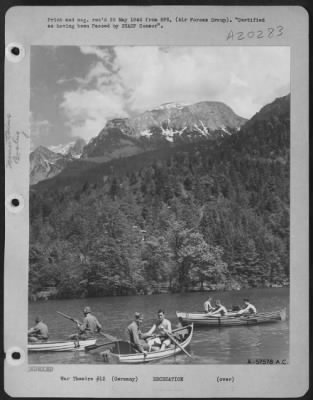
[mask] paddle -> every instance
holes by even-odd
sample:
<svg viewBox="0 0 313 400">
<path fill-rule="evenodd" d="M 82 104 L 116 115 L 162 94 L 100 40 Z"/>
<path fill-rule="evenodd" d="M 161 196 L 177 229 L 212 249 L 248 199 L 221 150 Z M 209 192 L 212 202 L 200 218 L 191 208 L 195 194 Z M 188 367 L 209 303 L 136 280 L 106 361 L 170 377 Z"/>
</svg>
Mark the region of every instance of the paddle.
<svg viewBox="0 0 313 400">
<path fill-rule="evenodd" d="M 193 357 L 179 344 L 179 343 L 169 332 L 165 331 L 166 335 L 180 348 L 183 352 L 191 358 Z"/>
<path fill-rule="evenodd" d="M 112 342 L 115 342 L 121 340 L 111 335 L 105 333 L 99 332 L 98 333 L 106 338 Z M 77 319 L 76 319 L 68 315 L 58 311 L 56 311 L 57 313 L 67 319 L 71 320 L 73 322 L 81 324 L 80 323 Z"/>
<path fill-rule="evenodd" d="M 117 338 L 116 340 L 104 343 L 98 345 L 96 344 L 90 345 L 85 347 L 85 351 L 88 351 L 96 349 L 107 345 L 117 343 L 115 342 L 119 341 Z"/>
<path fill-rule="evenodd" d="M 74 318 L 63 313 L 58 311 L 55 312 L 57 313 L 67 319 L 68 319 L 77 324 L 80 323 L 77 319 L 74 319 Z"/>
<path fill-rule="evenodd" d="M 109 334 L 107 334 L 102 332 L 98 332 L 98 334 L 99 334 L 111 341 L 114 342 L 121 340 L 122 339 L 119 339 Z"/>
</svg>

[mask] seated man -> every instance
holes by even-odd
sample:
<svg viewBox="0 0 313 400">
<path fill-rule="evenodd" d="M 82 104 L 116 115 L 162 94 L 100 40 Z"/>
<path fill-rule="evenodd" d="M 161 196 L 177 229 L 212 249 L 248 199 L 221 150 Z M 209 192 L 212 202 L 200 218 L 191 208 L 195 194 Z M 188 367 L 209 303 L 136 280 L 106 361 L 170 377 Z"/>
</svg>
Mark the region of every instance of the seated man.
<svg viewBox="0 0 313 400">
<path fill-rule="evenodd" d="M 209 297 L 204 303 L 203 306 L 206 313 L 210 313 L 210 312 L 214 311 L 214 308 L 211 303 L 213 299 L 211 298 L 213 297 Z"/>
<path fill-rule="evenodd" d="M 171 341 L 167 334 L 165 333 L 167 332 L 171 333 L 172 331 L 171 327 L 171 323 L 169 320 L 165 319 L 165 314 L 163 310 L 159 310 L 158 313 L 158 321 L 155 322 L 151 328 L 145 335 L 145 337 L 149 337 L 150 336 L 156 331 L 156 335 L 150 339 L 148 339 L 148 343 L 150 350 L 154 346 L 161 346 L 160 350 L 163 350 L 170 345 Z"/>
<path fill-rule="evenodd" d="M 145 342 L 144 337 L 140 329 L 140 327 L 143 321 L 144 316 L 140 313 L 136 312 L 135 315 L 135 319 L 127 328 L 127 330 L 129 337 L 130 342 L 136 350 L 146 355 L 149 348 L 148 344 Z"/>
<path fill-rule="evenodd" d="M 83 340 L 92 337 L 102 329 L 101 325 L 95 316 L 91 314 L 91 310 L 90 307 L 85 307 L 83 312 L 85 317 L 84 317 L 82 325 L 77 319 L 76 323 L 79 330 L 78 334 L 74 334 L 69 337 L 72 339 L 78 339 Z"/>
<path fill-rule="evenodd" d="M 257 314 L 256 307 L 250 303 L 249 299 L 244 299 L 243 302 L 244 300 L 245 307 L 241 309 L 238 313 L 239 314 Z"/>
<path fill-rule="evenodd" d="M 43 321 L 41 317 L 37 316 L 35 320 L 36 324 L 35 326 L 31 328 L 28 332 L 28 340 L 31 342 L 44 341 L 48 340 L 48 328 L 46 324 Z"/>
<path fill-rule="evenodd" d="M 221 316 L 225 316 L 227 315 L 227 311 L 226 307 L 225 307 L 221 304 L 220 300 L 216 300 L 216 306 L 215 310 L 211 313 L 209 314 L 212 315 Z"/>
</svg>

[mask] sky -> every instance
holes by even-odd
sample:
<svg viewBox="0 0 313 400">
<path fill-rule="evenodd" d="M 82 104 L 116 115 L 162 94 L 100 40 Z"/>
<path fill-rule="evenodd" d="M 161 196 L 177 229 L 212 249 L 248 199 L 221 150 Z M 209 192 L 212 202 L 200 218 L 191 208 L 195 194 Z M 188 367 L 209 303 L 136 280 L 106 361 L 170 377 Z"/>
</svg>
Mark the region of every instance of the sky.
<svg viewBox="0 0 313 400">
<path fill-rule="evenodd" d="M 79 137 L 84 138 L 87 142 L 98 134 L 109 119 L 134 115 L 168 102 L 195 103 L 201 101 L 221 101 L 231 107 L 236 114 L 249 119 L 266 104 L 290 92 L 290 58 L 289 47 L 262 46 L 254 47 L 217 47 L 172 47 L 120 46 L 116 47 L 94 46 L 33 46 L 31 50 L 31 92 L 30 107 L 32 147 L 65 144 Z"/>
</svg>

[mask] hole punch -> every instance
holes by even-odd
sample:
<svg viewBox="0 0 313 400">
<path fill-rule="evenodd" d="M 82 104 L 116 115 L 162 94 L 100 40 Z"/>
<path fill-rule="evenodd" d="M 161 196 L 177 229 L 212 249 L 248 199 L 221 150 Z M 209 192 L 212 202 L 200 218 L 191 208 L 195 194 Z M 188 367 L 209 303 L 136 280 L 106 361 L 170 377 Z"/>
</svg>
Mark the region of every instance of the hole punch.
<svg viewBox="0 0 313 400">
<path fill-rule="evenodd" d="M 21 61 L 24 58 L 25 54 L 25 50 L 23 46 L 19 43 L 10 43 L 6 48 L 6 57 L 8 60 L 8 61 L 16 63 Z"/>
<path fill-rule="evenodd" d="M 11 48 L 11 53 L 16 56 L 18 56 L 20 53 L 20 49 L 17 47 L 15 46 Z"/>
<path fill-rule="evenodd" d="M 8 364 L 12 366 L 18 366 L 23 364 L 26 358 L 25 355 L 25 353 L 21 348 L 17 347 L 12 347 L 8 349 L 5 354 L 5 359 Z"/>
<path fill-rule="evenodd" d="M 17 207 L 18 207 L 20 203 L 18 199 L 17 198 L 13 198 L 11 201 L 12 206 Z"/>
<path fill-rule="evenodd" d="M 21 358 L 21 354 L 18 352 L 16 351 L 12 353 L 12 359 L 17 360 L 19 360 Z"/>
<path fill-rule="evenodd" d="M 24 200 L 22 196 L 18 194 L 13 194 L 9 196 L 8 196 L 5 203 L 8 210 L 13 213 L 19 213 L 24 207 Z"/>
</svg>

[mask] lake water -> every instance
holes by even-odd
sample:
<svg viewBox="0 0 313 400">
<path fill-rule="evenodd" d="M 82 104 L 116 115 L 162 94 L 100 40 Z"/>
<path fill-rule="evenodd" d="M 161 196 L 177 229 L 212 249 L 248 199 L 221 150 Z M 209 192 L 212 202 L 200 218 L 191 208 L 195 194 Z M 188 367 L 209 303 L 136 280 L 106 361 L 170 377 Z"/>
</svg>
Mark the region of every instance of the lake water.
<svg viewBox="0 0 313 400">
<path fill-rule="evenodd" d="M 158 363 L 177 364 L 194 363 L 203 364 L 245 364 L 256 359 L 270 359 L 275 362 L 284 360 L 288 364 L 289 356 L 289 288 L 272 288 L 268 289 L 248 289 L 236 291 L 211 292 L 213 299 L 220 299 L 227 308 L 241 304 L 244 297 L 248 297 L 255 306 L 259 312 L 277 310 L 287 308 L 287 321 L 250 326 L 224 327 L 219 328 L 195 327 L 193 338 L 188 351 L 193 355 L 192 360 L 183 353 L 163 360 Z M 75 318 L 83 319 L 82 309 L 86 306 L 90 306 L 102 325 L 104 332 L 122 339 L 127 339 L 126 329 L 136 311 L 143 313 L 145 317 L 142 328 L 143 333 L 149 329 L 155 320 L 158 309 L 164 309 L 167 317 L 172 323 L 172 328 L 176 327 L 177 322 L 176 311 L 202 311 L 202 304 L 208 298 L 208 293 L 167 294 L 144 296 L 110 297 L 68 300 L 51 300 L 42 302 L 30 303 L 29 308 L 29 326 L 33 326 L 36 315 L 40 315 L 48 325 L 50 340 L 56 340 L 63 339 L 75 331 L 75 324 L 58 315 L 55 311 L 60 311 Z M 29 353 L 28 358 L 29 363 L 42 363 L 46 364 L 61 363 L 103 363 L 100 352 L 106 348 L 101 348 L 96 352 Z"/>
</svg>

